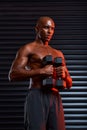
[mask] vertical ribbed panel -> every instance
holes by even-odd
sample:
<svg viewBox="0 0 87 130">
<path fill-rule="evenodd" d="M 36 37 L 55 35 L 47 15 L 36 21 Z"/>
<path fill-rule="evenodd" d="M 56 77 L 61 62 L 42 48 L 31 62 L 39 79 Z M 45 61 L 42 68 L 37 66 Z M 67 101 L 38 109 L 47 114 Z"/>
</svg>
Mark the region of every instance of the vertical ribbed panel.
<svg viewBox="0 0 87 130">
<path fill-rule="evenodd" d="M 8 73 L 10 69 L 11 65 L 12 62 L 15 57 L 17 50 L 23 45 L 34 40 L 35 36 L 35 32 L 34 29 L 36 22 L 39 17 L 44 15 L 51 16 L 54 20 L 56 24 L 56 27 L 55 34 L 50 44 L 54 47 L 63 51 L 64 54 L 66 59 L 67 66 L 70 72 L 71 76 L 73 80 L 73 85 L 71 89 L 69 90 L 65 90 L 61 92 L 60 93 L 62 97 L 65 115 L 66 129 L 67 130 L 87 130 L 87 2 L 83 0 L 84 1 L 70 1 L 66 0 L 66 2 L 62 0 L 63 1 L 57 2 L 27 2 L 22 0 L 22 2 L 16 1 L 14 0 L 13 2 L 10 0 L 8 2 L 4 0 L 4 1 L 0 2 L 0 130 L 23 130 L 24 108 L 24 101 L 27 93 L 28 85 L 29 82 L 13 82 L 13 83 L 8 81 Z"/>
</svg>

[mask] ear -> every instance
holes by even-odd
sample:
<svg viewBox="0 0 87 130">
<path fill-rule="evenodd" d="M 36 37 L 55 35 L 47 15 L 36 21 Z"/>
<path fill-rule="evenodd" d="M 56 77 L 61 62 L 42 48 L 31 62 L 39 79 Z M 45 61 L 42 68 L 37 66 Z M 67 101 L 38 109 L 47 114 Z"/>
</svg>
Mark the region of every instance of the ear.
<svg viewBox="0 0 87 130">
<path fill-rule="evenodd" d="M 35 30 L 37 34 L 39 31 L 39 30 L 38 26 L 35 26 Z"/>
</svg>

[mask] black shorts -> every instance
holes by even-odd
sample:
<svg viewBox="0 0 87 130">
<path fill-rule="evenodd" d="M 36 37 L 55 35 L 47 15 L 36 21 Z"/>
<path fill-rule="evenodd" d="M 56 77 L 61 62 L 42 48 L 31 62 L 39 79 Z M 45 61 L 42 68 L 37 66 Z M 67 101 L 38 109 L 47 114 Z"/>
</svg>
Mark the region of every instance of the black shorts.
<svg viewBox="0 0 87 130">
<path fill-rule="evenodd" d="M 51 91 L 44 91 L 41 89 L 35 88 L 31 88 L 28 93 L 27 97 L 26 97 L 24 113 L 24 120 L 25 130 L 65 130 L 64 115 L 62 103 L 61 98 L 59 94 L 60 93 L 54 93 Z"/>
</svg>

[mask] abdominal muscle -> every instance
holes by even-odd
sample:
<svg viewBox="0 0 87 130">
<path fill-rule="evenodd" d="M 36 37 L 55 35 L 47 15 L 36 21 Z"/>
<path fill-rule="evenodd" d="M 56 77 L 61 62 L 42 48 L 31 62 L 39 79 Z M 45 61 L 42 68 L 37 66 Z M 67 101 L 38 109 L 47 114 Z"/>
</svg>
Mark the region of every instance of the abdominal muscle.
<svg viewBox="0 0 87 130">
<path fill-rule="evenodd" d="M 42 78 L 39 76 L 32 78 L 32 83 L 31 87 L 40 88 L 42 87 Z"/>
</svg>

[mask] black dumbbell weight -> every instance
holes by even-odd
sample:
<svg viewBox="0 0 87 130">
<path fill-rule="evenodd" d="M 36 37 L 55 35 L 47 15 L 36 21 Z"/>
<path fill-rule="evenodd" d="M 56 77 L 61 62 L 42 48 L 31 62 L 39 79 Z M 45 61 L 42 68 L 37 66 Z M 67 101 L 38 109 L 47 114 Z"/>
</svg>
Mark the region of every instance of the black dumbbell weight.
<svg viewBox="0 0 87 130">
<path fill-rule="evenodd" d="M 42 85 L 43 87 L 47 89 L 49 89 L 53 87 L 54 81 L 53 77 L 52 76 L 44 79 L 43 78 Z M 52 55 L 46 55 L 43 59 L 43 63 L 44 67 L 46 65 L 52 65 L 53 64 L 53 60 Z"/>
<path fill-rule="evenodd" d="M 66 87 L 66 82 L 62 79 L 60 78 L 62 77 L 58 77 L 56 80 L 55 86 L 58 90 L 63 89 Z M 62 58 L 61 57 L 58 57 L 54 58 L 54 66 L 57 67 L 62 66 L 63 65 Z"/>
</svg>

